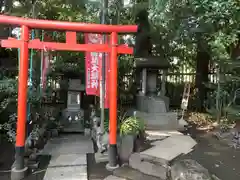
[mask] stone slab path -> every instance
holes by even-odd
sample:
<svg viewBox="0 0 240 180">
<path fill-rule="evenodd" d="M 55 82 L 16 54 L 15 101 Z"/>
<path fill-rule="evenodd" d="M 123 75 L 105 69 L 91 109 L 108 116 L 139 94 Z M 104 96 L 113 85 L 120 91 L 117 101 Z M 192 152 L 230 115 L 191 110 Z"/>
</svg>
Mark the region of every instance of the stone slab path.
<svg viewBox="0 0 240 180">
<path fill-rule="evenodd" d="M 156 141 L 153 143 L 151 143 L 155 146 L 151 148 L 140 153 L 142 154 L 152 156 L 158 158 L 163 159 L 167 161 L 171 161 L 175 158 L 182 154 L 187 154 L 192 151 L 192 148 L 197 144 L 190 136 L 180 135 L 174 135 L 162 140 Z"/>
<path fill-rule="evenodd" d="M 93 153 L 93 145 L 91 139 L 82 135 L 62 135 L 62 136 L 49 140 L 41 154 L 44 155 L 50 155 L 51 159 L 50 161 L 43 180 L 87 180 L 88 177 L 87 172 L 87 153 Z"/>
</svg>

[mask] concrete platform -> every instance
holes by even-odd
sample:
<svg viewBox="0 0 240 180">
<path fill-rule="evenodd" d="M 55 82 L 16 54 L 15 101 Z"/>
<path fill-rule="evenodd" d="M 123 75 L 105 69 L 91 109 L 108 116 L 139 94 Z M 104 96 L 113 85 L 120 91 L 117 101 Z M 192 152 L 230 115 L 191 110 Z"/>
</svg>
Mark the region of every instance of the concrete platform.
<svg viewBox="0 0 240 180">
<path fill-rule="evenodd" d="M 46 145 L 42 153 L 40 154 L 47 155 L 51 155 L 51 159 L 49 163 L 48 167 L 43 180 L 87 180 L 87 158 L 86 153 L 93 153 L 93 145 L 91 139 L 82 135 L 65 135 L 57 138 L 51 139 Z"/>
</svg>

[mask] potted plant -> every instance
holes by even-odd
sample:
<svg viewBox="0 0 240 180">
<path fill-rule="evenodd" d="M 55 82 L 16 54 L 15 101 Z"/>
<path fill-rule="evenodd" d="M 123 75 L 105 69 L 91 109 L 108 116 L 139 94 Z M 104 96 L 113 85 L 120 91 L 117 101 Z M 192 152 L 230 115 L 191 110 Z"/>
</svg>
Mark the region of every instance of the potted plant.
<svg viewBox="0 0 240 180">
<path fill-rule="evenodd" d="M 134 151 L 135 148 L 136 150 L 136 140 L 144 135 L 145 126 L 143 121 L 137 117 L 133 116 L 131 116 L 121 122 L 120 127 L 120 134 L 121 140 L 119 152 L 119 155 L 121 162 L 127 162 L 130 156 Z"/>
</svg>

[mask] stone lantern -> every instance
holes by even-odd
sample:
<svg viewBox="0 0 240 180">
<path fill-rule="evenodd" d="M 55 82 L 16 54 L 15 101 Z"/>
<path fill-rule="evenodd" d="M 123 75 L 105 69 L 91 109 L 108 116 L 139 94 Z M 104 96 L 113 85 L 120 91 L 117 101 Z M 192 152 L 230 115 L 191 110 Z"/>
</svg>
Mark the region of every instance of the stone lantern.
<svg viewBox="0 0 240 180">
<path fill-rule="evenodd" d="M 137 76 L 139 80 L 140 90 L 136 96 L 136 111 L 134 112 L 135 116 L 142 118 L 145 122 L 147 128 L 153 129 L 157 128 L 158 129 L 170 130 L 177 129 L 178 122 L 176 113 L 169 112 L 169 98 L 165 96 L 166 89 L 165 86 L 165 82 L 167 70 L 169 67 L 169 62 L 164 58 L 152 55 L 152 46 L 150 30 L 150 26 L 148 20 L 148 14 L 146 10 L 141 10 L 136 17 L 136 22 L 139 28 L 136 36 L 134 56 L 135 56 L 137 72 L 138 72 Z M 161 88 L 160 95 L 157 91 L 157 80 L 160 69 L 163 73 L 161 83 Z"/>
</svg>

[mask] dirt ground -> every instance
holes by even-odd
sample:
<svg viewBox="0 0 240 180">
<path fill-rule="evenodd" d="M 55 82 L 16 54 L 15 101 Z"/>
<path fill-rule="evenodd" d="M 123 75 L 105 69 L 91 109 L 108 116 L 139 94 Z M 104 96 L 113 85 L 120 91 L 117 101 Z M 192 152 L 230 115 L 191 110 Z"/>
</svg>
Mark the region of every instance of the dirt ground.
<svg viewBox="0 0 240 180">
<path fill-rule="evenodd" d="M 240 168 L 239 164 L 240 160 L 240 150 L 238 149 L 236 150 L 215 138 L 211 135 L 211 134 L 208 133 L 204 134 L 197 134 L 196 139 L 198 143 L 194 151 L 189 154 L 182 157 L 183 158 L 189 158 L 193 159 L 197 161 L 202 165 L 209 170 L 209 172 L 215 175 L 222 180 L 239 180 L 240 178 Z"/>
<path fill-rule="evenodd" d="M 208 169 L 210 173 L 216 176 L 222 180 L 240 180 L 240 168 L 239 164 L 240 160 L 240 149 L 236 150 L 223 143 L 217 139 L 213 137 L 211 133 L 205 133 L 199 132 L 194 129 L 191 132 L 193 137 L 198 143 L 194 150 L 190 154 L 182 156 L 180 159 L 184 159 L 189 158 L 195 160 Z M 92 160 L 88 167 L 89 169 L 89 180 L 101 180 L 109 174 L 105 169 L 105 164 L 94 164 L 94 160 Z"/>
</svg>

